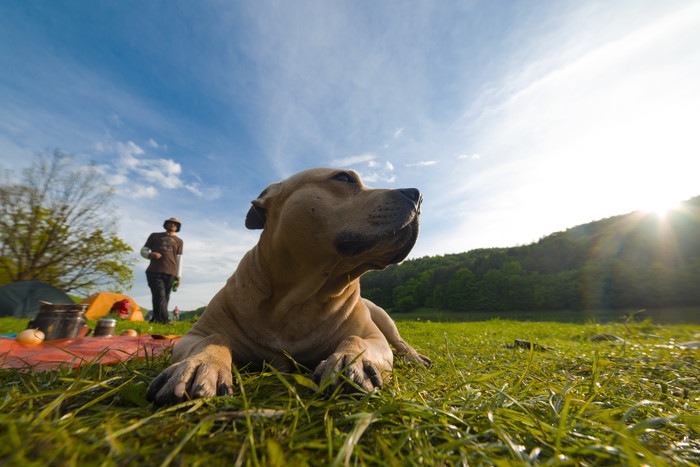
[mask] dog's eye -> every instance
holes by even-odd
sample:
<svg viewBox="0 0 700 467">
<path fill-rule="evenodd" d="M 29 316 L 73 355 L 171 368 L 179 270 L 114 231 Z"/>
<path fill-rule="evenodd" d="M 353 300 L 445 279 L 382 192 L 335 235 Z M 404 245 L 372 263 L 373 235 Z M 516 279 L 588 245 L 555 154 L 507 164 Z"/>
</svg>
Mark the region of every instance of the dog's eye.
<svg viewBox="0 0 700 467">
<path fill-rule="evenodd" d="M 346 183 L 357 183 L 356 179 L 350 174 L 346 172 L 342 172 L 337 174 L 332 177 L 334 180 L 339 181 Z"/>
</svg>

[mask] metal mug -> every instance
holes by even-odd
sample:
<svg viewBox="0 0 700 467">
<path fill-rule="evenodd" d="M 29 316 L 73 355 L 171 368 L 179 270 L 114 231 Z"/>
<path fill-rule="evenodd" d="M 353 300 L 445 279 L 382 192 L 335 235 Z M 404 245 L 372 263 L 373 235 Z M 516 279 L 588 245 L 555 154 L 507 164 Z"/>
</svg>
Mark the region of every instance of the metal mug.
<svg viewBox="0 0 700 467">
<path fill-rule="evenodd" d="M 93 333 L 93 337 L 103 337 L 112 336 L 115 334 L 117 319 L 105 318 L 98 320 L 98 321 Z"/>
</svg>

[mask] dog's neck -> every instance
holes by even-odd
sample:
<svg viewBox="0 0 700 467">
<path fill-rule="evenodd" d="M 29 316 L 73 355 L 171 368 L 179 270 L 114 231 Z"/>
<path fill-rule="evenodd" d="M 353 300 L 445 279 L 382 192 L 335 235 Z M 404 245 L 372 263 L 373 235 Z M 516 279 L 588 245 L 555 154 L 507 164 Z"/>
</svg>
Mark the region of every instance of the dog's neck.
<svg viewBox="0 0 700 467">
<path fill-rule="evenodd" d="M 237 284 L 238 287 L 245 286 L 249 291 L 253 290 L 260 307 L 277 311 L 289 310 L 304 306 L 321 305 L 344 295 L 348 295 L 348 299 L 357 300 L 351 292 L 359 288 L 359 277 L 350 275 L 352 271 L 338 259 L 322 264 L 315 262 L 300 262 L 278 250 L 273 252 L 262 249 L 258 244 L 245 255 L 238 267 L 236 274 L 250 284 Z"/>
</svg>

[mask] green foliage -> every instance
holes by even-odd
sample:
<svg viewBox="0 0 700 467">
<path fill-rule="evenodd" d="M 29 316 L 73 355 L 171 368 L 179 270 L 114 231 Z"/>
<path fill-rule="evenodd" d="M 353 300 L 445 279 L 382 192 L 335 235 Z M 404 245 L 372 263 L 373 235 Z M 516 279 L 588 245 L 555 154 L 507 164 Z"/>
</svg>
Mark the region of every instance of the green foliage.
<svg viewBox="0 0 700 467">
<path fill-rule="evenodd" d="M 404 312 L 423 307 L 455 311 L 480 311 L 621 309 L 700 306 L 700 210 L 700 196 L 689 201 L 662 219 L 653 214 L 634 213 L 590 223 L 548 236 L 533 244 L 511 248 L 480 249 L 458 254 L 409 260 L 383 271 L 370 272 L 361 278 L 363 295 L 391 312 Z"/>
<path fill-rule="evenodd" d="M 180 319 L 182 321 L 191 321 L 193 322 L 197 320 L 201 315 L 204 311 L 206 307 L 202 306 L 192 311 L 187 311 L 181 312 Z"/>
<path fill-rule="evenodd" d="M 315 392 L 309 371 L 286 375 L 268 367 L 262 372 L 239 371 L 236 375 L 236 391 L 232 396 L 205 399 L 157 409 L 145 401 L 145 387 L 170 362 L 164 357 L 109 366 L 91 364 L 76 371 L 64 369 L 39 373 L 0 369 L 0 465 L 19 465 L 421 465 L 697 465 L 700 461 L 700 371 L 696 363 L 698 350 L 684 348 L 675 344 L 698 338 L 700 326 L 656 326 L 648 322 L 626 325 L 490 322 L 475 323 L 398 323 L 403 337 L 433 359 L 434 367 L 427 369 L 399 362 L 383 390 L 373 394 L 324 396 Z M 604 333 L 616 334 L 625 341 L 592 343 L 591 337 Z M 536 347 L 511 345 L 518 339 L 540 344 Z"/>
<path fill-rule="evenodd" d="M 116 220 L 110 205 L 112 193 L 96 168 L 75 167 L 70 156 L 56 151 L 50 156 L 39 156 L 33 165 L 24 171 L 19 183 L 8 175 L 0 185 L 0 285 L 11 282 L 33 280 L 46 282 L 67 292 L 75 292 L 86 295 L 97 289 L 117 292 L 129 288 L 133 280 L 133 260 L 128 257 L 132 248 L 114 234 Z"/>
</svg>

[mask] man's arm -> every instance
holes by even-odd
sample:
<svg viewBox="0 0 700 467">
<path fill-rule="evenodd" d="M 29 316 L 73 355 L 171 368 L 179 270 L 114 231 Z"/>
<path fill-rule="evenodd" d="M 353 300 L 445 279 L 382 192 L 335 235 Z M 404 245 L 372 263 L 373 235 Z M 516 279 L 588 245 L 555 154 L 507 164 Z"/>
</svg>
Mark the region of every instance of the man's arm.
<svg viewBox="0 0 700 467">
<path fill-rule="evenodd" d="M 151 259 L 151 256 L 150 256 L 152 252 L 151 248 L 152 242 L 152 233 L 148 238 L 146 242 L 140 251 L 141 256 L 146 259 Z"/>
</svg>

